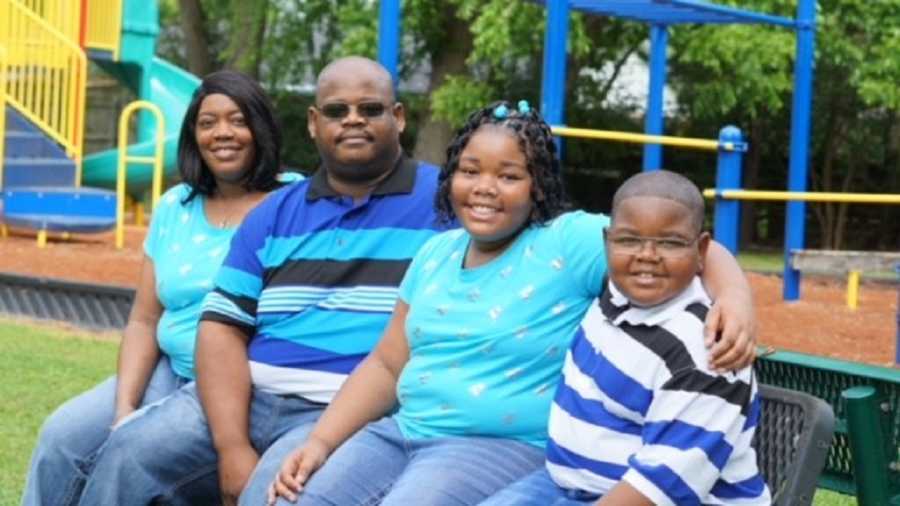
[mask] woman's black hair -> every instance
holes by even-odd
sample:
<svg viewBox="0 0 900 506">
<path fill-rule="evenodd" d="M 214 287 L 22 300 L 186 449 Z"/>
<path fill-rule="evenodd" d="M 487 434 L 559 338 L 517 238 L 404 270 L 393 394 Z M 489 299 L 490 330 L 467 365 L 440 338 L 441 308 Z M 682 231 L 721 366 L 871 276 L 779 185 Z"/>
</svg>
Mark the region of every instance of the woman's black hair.
<svg viewBox="0 0 900 506">
<path fill-rule="evenodd" d="M 472 113 L 464 124 L 457 132 L 447 149 L 446 160 L 439 173 L 435 206 L 440 219 L 446 223 L 452 222 L 455 218 L 450 197 L 450 188 L 453 173 L 457 170 L 460 156 L 474 133 L 481 127 L 488 124 L 504 126 L 517 138 L 520 148 L 525 156 L 528 170 L 532 178 L 531 197 L 533 208 L 528 223 L 532 223 L 542 225 L 569 209 L 570 205 L 564 188 L 556 146 L 550 128 L 542 118 L 539 113 L 526 105 L 522 108 L 507 101 L 498 101 Z"/>
<path fill-rule="evenodd" d="M 249 191 L 270 191 L 280 186 L 276 176 L 281 169 L 280 155 L 282 140 L 281 130 L 275 119 L 274 109 L 268 96 L 255 80 L 240 72 L 224 69 L 207 75 L 194 93 L 183 120 L 178 145 L 178 166 L 182 181 L 191 187 L 191 192 L 182 203 L 187 203 L 198 195 L 211 196 L 216 188 L 216 180 L 202 158 L 196 139 L 196 126 L 200 108 L 204 99 L 213 94 L 222 94 L 228 96 L 239 107 L 252 134 L 255 150 L 253 165 L 246 173 L 240 184 Z"/>
</svg>

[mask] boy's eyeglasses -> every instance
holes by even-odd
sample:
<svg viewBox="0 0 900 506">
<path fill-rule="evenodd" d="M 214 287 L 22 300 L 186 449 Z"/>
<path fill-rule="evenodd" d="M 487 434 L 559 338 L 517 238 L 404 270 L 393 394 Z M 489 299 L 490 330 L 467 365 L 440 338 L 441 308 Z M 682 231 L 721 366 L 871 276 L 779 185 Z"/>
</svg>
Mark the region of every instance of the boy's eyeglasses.
<svg viewBox="0 0 900 506">
<path fill-rule="evenodd" d="M 676 238 L 670 238 L 648 237 L 629 235 L 610 235 L 604 228 L 604 235 L 608 243 L 609 250 L 612 254 L 623 255 L 636 255 L 643 251 L 645 244 L 649 243 L 657 254 L 662 257 L 669 258 L 676 258 L 686 256 L 692 252 L 692 246 L 696 243 L 700 236 L 688 241 Z"/>
<path fill-rule="evenodd" d="M 377 102 L 363 102 L 354 106 L 344 103 L 330 103 L 315 107 L 327 118 L 335 120 L 346 118 L 350 114 L 351 106 L 355 108 L 357 115 L 369 119 L 380 118 L 385 112 L 387 107 L 383 103 Z"/>
</svg>

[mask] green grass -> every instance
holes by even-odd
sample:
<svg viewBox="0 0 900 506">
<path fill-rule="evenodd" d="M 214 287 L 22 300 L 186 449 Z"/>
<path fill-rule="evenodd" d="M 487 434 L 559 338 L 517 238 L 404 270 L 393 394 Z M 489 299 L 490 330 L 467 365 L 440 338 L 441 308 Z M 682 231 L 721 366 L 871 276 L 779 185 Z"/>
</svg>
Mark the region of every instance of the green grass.
<svg viewBox="0 0 900 506">
<path fill-rule="evenodd" d="M 3 393 L 0 397 L 0 506 L 19 504 L 31 450 L 43 419 L 65 400 L 87 389 L 114 372 L 117 343 L 102 341 L 83 333 L 79 334 L 51 327 L 26 325 L 0 320 L 0 370 L 3 376 Z"/>
<path fill-rule="evenodd" d="M 0 320 L 0 371 L 4 371 L 3 394 L 0 398 L 0 491 L 0 506 L 15 505 L 19 503 L 31 450 L 43 419 L 64 401 L 92 386 L 114 372 L 117 344 L 84 333 L 78 334 L 50 327 L 26 325 Z M 815 498 L 815 506 L 856 506 L 855 498 L 820 489 Z"/>
<path fill-rule="evenodd" d="M 744 270 L 758 272 L 774 272 L 781 273 L 783 270 L 783 253 L 780 251 L 739 251 L 737 258 L 739 263 Z"/>
</svg>

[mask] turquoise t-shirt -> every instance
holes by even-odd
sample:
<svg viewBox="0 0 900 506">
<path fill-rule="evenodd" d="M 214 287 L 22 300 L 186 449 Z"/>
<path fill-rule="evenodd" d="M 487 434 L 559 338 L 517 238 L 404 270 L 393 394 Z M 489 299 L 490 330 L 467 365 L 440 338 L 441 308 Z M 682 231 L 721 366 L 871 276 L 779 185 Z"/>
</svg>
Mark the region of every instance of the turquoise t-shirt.
<svg viewBox="0 0 900 506">
<path fill-rule="evenodd" d="M 470 238 L 463 229 L 445 232 L 429 240 L 414 258 L 401 285 L 400 296 L 410 307 L 405 329 L 411 355 L 398 380 L 397 393 L 401 408 L 395 416 L 403 433 L 410 438 L 453 436 L 479 436 L 515 439 L 543 447 L 546 441 L 549 411 L 569 343 L 590 304 L 599 293 L 606 268 L 602 230 L 608 223 L 608 217 L 578 211 L 561 215 L 546 226 L 526 228 L 500 257 L 476 268 L 462 269 L 462 263 Z"/>
<path fill-rule="evenodd" d="M 144 253 L 153 260 L 157 296 L 164 309 L 157 326 L 157 339 L 160 348 L 169 358 L 172 369 L 179 376 L 190 379 L 194 379 L 194 356 L 196 332 L 204 297 L 214 286 L 214 277 L 225 258 L 232 238 L 237 228 L 216 228 L 207 221 L 204 209 L 205 196 L 199 195 L 186 204 L 181 204 L 191 189 L 184 183 L 175 186 L 163 194 L 153 214 L 150 226 L 144 242 Z M 278 179 L 285 184 L 304 179 L 300 174 L 285 172 L 279 174 Z"/>
<path fill-rule="evenodd" d="M 157 338 L 160 349 L 168 356 L 173 370 L 178 376 L 194 379 L 194 358 L 195 336 L 204 296 L 213 288 L 213 279 L 227 252 L 236 227 L 226 228 L 216 228 L 207 221 L 204 210 L 205 196 L 199 195 L 185 205 L 181 203 L 191 190 L 186 184 L 178 184 L 163 194 L 154 212 L 144 244 L 145 254 L 153 260 L 157 295 L 164 309 L 157 326 Z"/>
</svg>

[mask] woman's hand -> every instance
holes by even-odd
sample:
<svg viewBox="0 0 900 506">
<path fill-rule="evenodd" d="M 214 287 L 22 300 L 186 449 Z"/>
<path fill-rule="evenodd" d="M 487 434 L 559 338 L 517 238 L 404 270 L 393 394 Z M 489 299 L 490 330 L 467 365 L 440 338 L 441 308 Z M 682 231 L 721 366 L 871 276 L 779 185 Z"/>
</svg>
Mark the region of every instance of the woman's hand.
<svg viewBox="0 0 900 506">
<path fill-rule="evenodd" d="M 296 502 L 298 495 L 306 482 L 313 473 L 323 465 L 331 452 L 330 448 L 322 441 L 311 435 L 305 444 L 293 452 L 284 460 L 281 469 L 268 490 L 267 499 L 267 505 L 274 505 L 279 496 L 291 502 Z"/>
<path fill-rule="evenodd" d="M 717 298 L 707 315 L 704 329 L 705 343 L 709 351 L 710 368 L 720 372 L 741 369 L 750 365 L 755 357 L 756 337 L 756 319 L 752 300 L 738 292 L 724 293 Z"/>
</svg>

